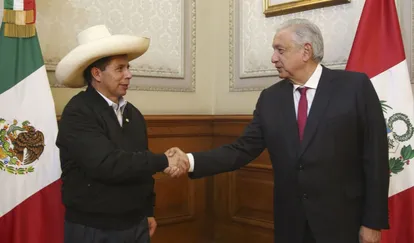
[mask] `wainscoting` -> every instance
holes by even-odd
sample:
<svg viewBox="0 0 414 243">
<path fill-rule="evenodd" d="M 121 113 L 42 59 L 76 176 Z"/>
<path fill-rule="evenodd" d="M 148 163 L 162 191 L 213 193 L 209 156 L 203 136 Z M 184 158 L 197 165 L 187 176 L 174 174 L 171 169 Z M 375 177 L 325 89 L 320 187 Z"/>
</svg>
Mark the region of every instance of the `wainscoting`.
<svg viewBox="0 0 414 243">
<path fill-rule="evenodd" d="M 162 173 L 158 173 L 155 177 L 156 181 L 155 187 L 156 193 L 156 201 L 155 214 L 158 224 L 158 229 L 151 242 L 158 243 L 180 242 L 203 243 L 212 242 L 214 229 L 211 214 L 211 207 L 208 203 L 211 198 L 212 192 L 211 179 L 207 178 L 196 180 L 191 180 L 186 177 L 172 179 Z M 155 153 L 162 153 L 171 147 L 178 147 L 185 151 L 201 151 L 211 148 L 213 139 L 212 134 L 213 129 L 211 116 L 146 116 L 148 131 L 150 150 Z"/>
<path fill-rule="evenodd" d="M 156 174 L 156 204 L 155 213 L 159 226 L 152 242 L 157 243 L 239 243 L 250 242 L 273 243 L 273 174 L 267 152 L 264 152 L 260 157 L 245 167 L 237 171 L 195 180 L 191 180 L 185 177 L 172 179 L 162 173 Z M 179 147 L 186 152 L 204 151 L 233 141 L 242 133 L 244 128 L 251 121 L 251 116 L 146 116 L 148 128 L 149 143 L 151 151 L 161 153 L 173 146 Z"/>
</svg>

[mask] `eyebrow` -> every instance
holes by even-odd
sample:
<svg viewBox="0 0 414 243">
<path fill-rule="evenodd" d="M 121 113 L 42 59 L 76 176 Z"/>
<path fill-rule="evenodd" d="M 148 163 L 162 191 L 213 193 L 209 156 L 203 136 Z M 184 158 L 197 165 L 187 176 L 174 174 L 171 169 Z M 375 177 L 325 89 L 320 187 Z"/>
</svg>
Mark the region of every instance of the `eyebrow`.
<svg viewBox="0 0 414 243">
<path fill-rule="evenodd" d="M 117 68 L 121 68 L 125 67 L 130 68 L 130 64 L 119 64 L 115 67 Z"/>
</svg>

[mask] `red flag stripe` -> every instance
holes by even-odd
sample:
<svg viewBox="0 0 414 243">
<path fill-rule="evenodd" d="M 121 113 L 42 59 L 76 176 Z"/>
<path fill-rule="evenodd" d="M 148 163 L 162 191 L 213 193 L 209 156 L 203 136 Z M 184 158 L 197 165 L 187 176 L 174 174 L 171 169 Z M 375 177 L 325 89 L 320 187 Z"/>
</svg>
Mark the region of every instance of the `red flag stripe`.
<svg viewBox="0 0 414 243">
<path fill-rule="evenodd" d="M 63 241 L 64 207 L 61 201 L 61 195 L 60 191 L 61 187 L 61 181 L 58 180 L 44 188 L 17 206 L 8 213 L 0 218 L 0 243 L 62 243 Z M 56 212 L 62 212 L 57 214 Z"/>
<path fill-rule="evenodd" d="M 33 14 L 34 18 L 33 17 L 33 22 L 27 23 L 30 24 L 35 23 L 36 21 L 36 5 L 35 0 L 24 0 L 24 9 L 25 11 L 32 10 L 33 10 Z"/>
<path fill-rule="evenodd" d="M 35 0 L 24 0 L 24 10 L 33 10 L 35 7 Z"/>
<path fill-rule="evenodd" d="M 405 60 L 405 55 L 398 17 L 394 0 L 366 0 L 351 51 L 346 69 L 352 71 L 364 72 L 371 78 L 389 69 L 399 63 Z"/>
<path fill-rule="evenodd" d="M 390 218 L 390 230 L 383 231 L 383 236 L 382 234 L 383 242 L 392 243 L 412 243 L 414 239 L 414 186 L 389 198 Z"/>
</svg>

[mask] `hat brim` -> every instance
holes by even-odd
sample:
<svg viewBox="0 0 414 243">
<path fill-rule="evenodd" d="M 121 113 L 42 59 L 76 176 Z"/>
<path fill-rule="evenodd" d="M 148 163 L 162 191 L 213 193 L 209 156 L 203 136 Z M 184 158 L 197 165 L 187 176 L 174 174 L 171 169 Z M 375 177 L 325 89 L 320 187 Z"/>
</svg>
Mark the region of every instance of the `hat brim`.
<svg viewBox="0 0 414 243">
<path fill-rule="evenodd" d="M 58 83 L 71 88 L 79 88 L 86 85 L 83 75 L 84 70 L 95 61 L 108 56 L 127 55 L 129 61 L 137 58 L 143 54 L 148 50 L 150 41 L 149 38 L 124 35 L 114 35 L 90 43 L 78 46 L 66 55 L 57 65 L 55 74 Z"/>
</svg>

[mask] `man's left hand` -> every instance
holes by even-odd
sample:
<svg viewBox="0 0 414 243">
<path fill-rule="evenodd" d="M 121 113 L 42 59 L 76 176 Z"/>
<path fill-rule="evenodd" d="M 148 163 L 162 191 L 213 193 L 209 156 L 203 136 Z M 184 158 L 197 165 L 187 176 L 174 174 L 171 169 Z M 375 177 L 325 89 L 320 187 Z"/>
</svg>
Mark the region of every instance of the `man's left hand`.
<svg viewBox="0 0 414 243">
<path fill-rule="evenodd" d="M 166 151 L 165 154 L 168 157 L 169 165 L 163 172 L 167 174 L 173 178 L 179 177 L 185 174 L 187 174 L 189 169 L 190 165 L 189 159 L 186 153 L 185 153 L 180 149 L 176 147 L 173 147 Z"/>
<path fill-rule="evenodd" d="M 154 233 L 157 227 L 157 225 L 156 221 L 154 217 L 148 217 L 148 219 L 149 233 L 151 238 Z"/>
<path fill-rule="evenodd" d="M 362 226 L 361 226 L 360 230 L 359 239 L 360 243 L 380 243 L 381 237 L 381 231 L 379 230 L 372 229 Z"/>
</svg>

